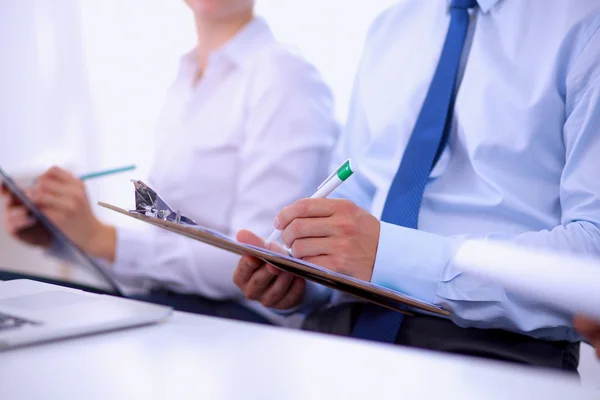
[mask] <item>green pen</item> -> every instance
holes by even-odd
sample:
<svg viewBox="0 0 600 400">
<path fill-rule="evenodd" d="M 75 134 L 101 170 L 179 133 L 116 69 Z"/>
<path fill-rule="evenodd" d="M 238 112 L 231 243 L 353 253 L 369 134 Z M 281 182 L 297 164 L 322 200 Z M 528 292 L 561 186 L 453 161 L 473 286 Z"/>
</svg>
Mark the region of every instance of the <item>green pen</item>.
<svg viewBox="0 0 600 400">
<path fill-rule="evenodd" d="M 353 174 L 356 170 L 352 164 L 351 159 L 348 159 L 341 165 L 329 176 L 321 183 L 316 192 L 309 198 L 325 198 L 330 194 Z M 267 238 L 266 244 L 282 239 L 281 238 L 282 231 L 278 230 L 274 230 L 272 234 Z"/>
<path fill-rule="evenodd" d="M 130 165 L 122 167 L 108 170 L 107 170 L 90 173 L 79 176 L 79 179 L 83 181 L 96 178 L 115 174 L 130 171 L 135 169 L 137 167 L 134 165 Z"/>
</svg>

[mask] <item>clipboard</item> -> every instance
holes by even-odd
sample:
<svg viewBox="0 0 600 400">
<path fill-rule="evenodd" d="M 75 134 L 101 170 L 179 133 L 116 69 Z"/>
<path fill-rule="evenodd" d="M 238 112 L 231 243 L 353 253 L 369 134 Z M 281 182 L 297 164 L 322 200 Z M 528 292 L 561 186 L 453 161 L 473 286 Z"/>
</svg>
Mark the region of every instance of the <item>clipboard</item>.
<svg viewBox="0 0 600 400">
<path fill-rule="evenodd" d="M 416 310 L 421 312 L 449 318 L 450 312 L 437 306 L 375 284 L 338 273 L 308 262 L 251 245 L 242 244 L 227 236 L 199 225 L 191 226 L 163 219 L 145 215 L 135 211 L 130 211 L 99 201 L 100 206 L 150 224 L 159 227 L 239 255 L 248 254 L 271 264 L 283 271 L 290 273 L 298 277 L 344 292 L 373 303 L 405 314 L 412 315 L 411 311 Z"/>
</svg>

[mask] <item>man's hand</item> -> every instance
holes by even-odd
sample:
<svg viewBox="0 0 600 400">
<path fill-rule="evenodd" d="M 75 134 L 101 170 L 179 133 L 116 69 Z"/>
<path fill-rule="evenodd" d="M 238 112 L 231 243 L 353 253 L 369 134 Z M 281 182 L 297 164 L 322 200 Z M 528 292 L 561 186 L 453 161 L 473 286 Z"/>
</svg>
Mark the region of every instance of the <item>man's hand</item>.
<svg viewBox="0 0 600 400">
<path fill-rule="evenodd" d="M 351 202 L 343 200 L 317 199 L 303 199 L 282 210 L 274 222 L 275 229 L 283 230 L 282 241 L 291 249 L 293 256 L 335 271 L 367 281 L 371 280 L 378 245 L 380 224 L 376 218 Z M 288 309 L 299 305 L 303 298 L 306 284 L 304 280 L 282 271 L 253 257 L 247 255 L 242 257 L 234 273 L 234 282 L 249 299 L 257 300 L 267 307 L 282 309 Z M 250 232 L 242 230 L 238 233 L 237 241 L 265 248 L 263 240 Z M 284 252 L 277 245 L 271 244 L 267 247 L 273 251 Z"/>
<path fill-rule="evenodd" d="M 294 257 L 316 264 L 337 272 L 352 276 L 365 281 L 371 281 L 378 245 L 380 229 L 380 222 L 372 215 L 348 200 L 318 199 L 302 199 L 282 210 L 274 222 L 275 228 L 283 230 L 282 237 L 283 243 L 291 250 Z"/>
<path fill-rule="evenodd" d="M 252 300 L 256 300 L 267 307 L 284 310 L 292 308 L 300 304 L 303 298 L 306 284 L 305 280 L 294 276 L 286 272 L 281 271 L 273 266 L 251 256 L 244 255 L 239 262 L 233 276 L 233 281 L 242 291 L 247 298 Z M 264 241 L 249 231 L 243 230 L 236 235 L 239 242 L 249 244 L 260 247 L 265 247 Z M 267 248 L 272 251 L 276 251 L 285 254 L 281 248 L 274 244 L 270 244 Z"/>
<path fill-rule="evenodd" d="M 2 185 L 0 190 L 2 207 L 2 225 L 5 231 L 14 238 L 28 244 L 45 248 L 49 247 L 53 236 L 31 216 L 26 208 L 22 205 L 18 199 L 14 196 Z M 26 190 L 26 194 L 30 197 L 30 191 Z"/>
<path fill-rule="evenodd" d="M 596 321 L 592 320 L 582 317 L 576 317 L 574 323 L 575 328 L 582 334 L 586 337 L 595 348 L 597 357 L 600 359 L 600 321 Z"/>
</svg>

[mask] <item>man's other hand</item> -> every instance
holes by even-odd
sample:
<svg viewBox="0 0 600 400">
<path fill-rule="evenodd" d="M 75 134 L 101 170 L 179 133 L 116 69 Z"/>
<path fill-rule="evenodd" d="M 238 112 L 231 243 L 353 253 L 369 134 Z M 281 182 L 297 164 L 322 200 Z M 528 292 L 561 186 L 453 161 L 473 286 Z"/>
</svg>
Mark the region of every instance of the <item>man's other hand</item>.
<svg viewBox="0 0 600 400">
<path fill-rule="evenodd" d="M 242 291 L 248 299 L 258 301 L 266 307 L 285 310 L 298 306 L 303 300 L 306 284 L 305 280 L 278 269 L 271 265 L 249 255 L 244 255 L 239 262 L 233 276 L 233 281 Z M 237 235 L 237 240 L 242 243 L 248 244 L 269 249 L 269 250 L 285 254 L 285 251 L 273 243 L 266 246 L 264 241 L 253 233 L 243 229 Z"/>
<path fill-rule="evenodd" d="M 579 316 L 575 318 L 574 325 L 577 330 L 587 338 L 595 349 L 597 357 L 600 359 L 600 321 L 596 321 Z"/>
</svg>

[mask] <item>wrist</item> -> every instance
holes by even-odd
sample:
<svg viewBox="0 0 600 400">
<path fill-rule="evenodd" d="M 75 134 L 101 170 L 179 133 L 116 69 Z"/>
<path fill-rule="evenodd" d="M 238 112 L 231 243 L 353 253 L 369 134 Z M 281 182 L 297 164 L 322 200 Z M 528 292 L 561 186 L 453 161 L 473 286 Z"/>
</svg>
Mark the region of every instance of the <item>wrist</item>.
<svg viewBox="0 0 600 400">
<path fill-rule="evenodd" d="M 116 228 L 113 226 L 105 224 L 99 221 L 98 221 L 90 236 L 90 238 L 86 247 L 86 251 L 90 256 L 103 259 L 113 264 L 115 258 L 116 240 Z"/>
</svg>

